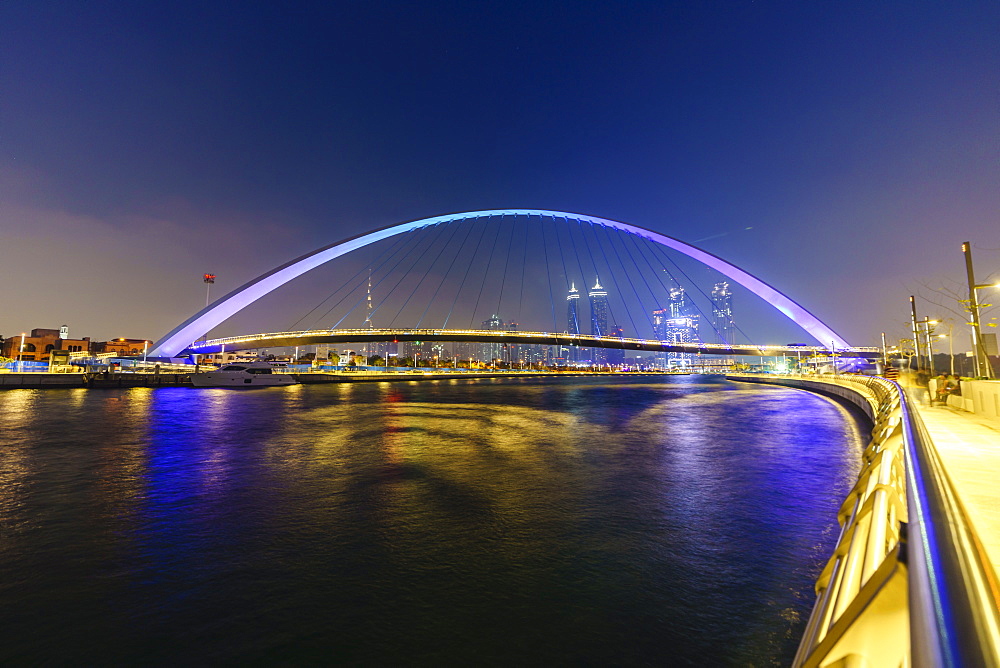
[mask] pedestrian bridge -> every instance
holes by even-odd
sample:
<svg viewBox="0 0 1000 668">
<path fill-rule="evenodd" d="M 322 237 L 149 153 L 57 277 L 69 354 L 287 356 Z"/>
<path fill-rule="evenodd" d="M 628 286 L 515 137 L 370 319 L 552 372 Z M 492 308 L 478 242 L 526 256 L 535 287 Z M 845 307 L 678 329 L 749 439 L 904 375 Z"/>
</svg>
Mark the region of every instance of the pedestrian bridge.
<svg viewBox="0 0 1000 668">
<path fill-rule="evenodd" d="M 190 347 L 191 353 L 206 354 L 228 351 L 321 344 L 336 344 L 380 342 L 450 341 L 516 344 L 533 344 L 618 349 L 623 350 L 729 356 L 830 355 L 832 350 L 820 346 L 687 343 L 620 337 L 607 337 L 577 334 L 507 330 L 419 329 L 326 329 L 265 333 L 211 339 L 195 342 Z M 842 357 L 874 359 L 882 354 L 876 347 L 855 347 L 834 350 L 835 354 Z"/>
<path fill-rule="evenodd" d="M 712 334 L 679 337 L 683 342 L 705 338 L 729 343 L 718 354 L 768 354 L 755 345 L 734 346 L 738 327 L 728 306 L 700 287 L 673 255 L 698 262 L 721 278 L 735 282 L 799 326 L 821 348 L 851 349 L 846 339 L 791 297 L 746 271 L 698 247 L 649 229 L 595 216 L 550 210 L 504 209 L 447 214 L 393 225 L 333 243 L 268 271 L 198 311 L 158 340 L 148 355 L 173 358 L 234 314 L 307 272 L 351 253 L 362 264 L 348 279 L 338 278 L 329 299 L 335 304 L 324 312 L 318 305 L 294 324 L 318 314 L 311 326 L 334 322 L 333 328 L 382 324 L 381 336 L 389 336 L 399 326 L 420 328 L 425 322 L 440 326 L 436 340 L 452 340 L 448 322 L 468 322 L 470 328 L 491 314 L 522 323 L 552 323 L 550 333 L 536 332 L 538 343 L 575 345 L 552 331 L 567 329 L 585 346 L 599 348 L 629 346 L 633 349 L 704 353 L 711 349 L 699 344 L 680 344 L 668 349 L 662 341 L 610 339 L 606 336 L 619 325 L 634 336 L 668 336 L 656 322 L 674 292 L 688 290 L 688 297 L 670 305 L 670 318 L 693 317 L 713 329 Z M 474 334 L 479 341 L 525 340 L 525 332 Z M 597 279 L 587 296 L 590 302 L 590 328 L 576 286 Z M 243 345 L 245 337 L 236 337 L 226 345 Z M 200 341 L 202 350 L 223 343 Z M 281 339 L 302 339 L 298 336 L 261 335 Z M 596 337 L 582 335 L 588 328 Z M 312 340 L 318 343 L 345 339 Z"/>
</svg>

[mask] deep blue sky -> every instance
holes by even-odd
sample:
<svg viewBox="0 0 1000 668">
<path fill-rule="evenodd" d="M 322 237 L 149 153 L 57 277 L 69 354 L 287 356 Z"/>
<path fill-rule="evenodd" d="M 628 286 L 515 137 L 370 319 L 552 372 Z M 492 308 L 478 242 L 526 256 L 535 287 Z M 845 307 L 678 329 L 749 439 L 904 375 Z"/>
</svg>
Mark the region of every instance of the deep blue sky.
<svg viewBox="0 0 1000 668">
<path fill-rule="evenodd" d="M 216 271 L 224 292 L 281 262 L 348 235 L 390 223 L 453 211 L 505 207 L 543 208 L 583 212 L 646 226 L 703 246 L 783 289 L 853 341 L 870 344 L 881 331 L 903 333 L 909 294 L 964 278 L 959 242 L 973 240 L 983 280 L 1000 270 L 1000 3 L 699 2 L 695 3 L 276 3 L 270 8 L 237 3 L 10 2 L 0 5 L 0 265 L 5 268 L 0 334 L 69 323 L 75 335 L 156 337 L 202 305 L 201 272 Z"/>
</svg>

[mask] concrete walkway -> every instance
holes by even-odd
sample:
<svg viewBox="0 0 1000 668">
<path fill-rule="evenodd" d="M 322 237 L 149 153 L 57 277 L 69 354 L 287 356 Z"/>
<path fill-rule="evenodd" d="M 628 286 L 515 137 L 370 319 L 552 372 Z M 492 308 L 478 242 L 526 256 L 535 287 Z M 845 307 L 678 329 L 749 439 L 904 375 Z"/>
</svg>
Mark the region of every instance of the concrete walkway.
<svg viewBox="0 0 1000 668">
<path fill-rule="evenodd" d="M 925 425 L 974 528 L 983 545 L 996 573 L 1000 573 L 1000 423 L 963 410 L 941 405 L 927 406 L 910 390 L 911 401 Z"/>
</svg>

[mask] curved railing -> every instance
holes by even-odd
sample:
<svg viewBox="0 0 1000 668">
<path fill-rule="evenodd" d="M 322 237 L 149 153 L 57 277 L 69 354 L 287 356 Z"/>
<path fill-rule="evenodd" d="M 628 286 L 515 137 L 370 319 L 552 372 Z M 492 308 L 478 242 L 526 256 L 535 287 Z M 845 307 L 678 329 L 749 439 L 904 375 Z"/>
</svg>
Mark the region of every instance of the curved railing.
<svg viewBox="0 0 1000 668">
<path fill-rule="evenodd" d="M 796 656 L 794 666 L 1000 666 L 1000 595 L 992 569 L 924 425 L 899 385 L 887 379 L 855 376 L 823 377 L 731 376 L 735 379 L 780 384 L 844 396 L 861 405 L 873 419 L 874 427 L 857 483 L 845 500 L 838 516 L 842 527 L 837 547 L 816 583 L 817 600 Z"/>
</svg>

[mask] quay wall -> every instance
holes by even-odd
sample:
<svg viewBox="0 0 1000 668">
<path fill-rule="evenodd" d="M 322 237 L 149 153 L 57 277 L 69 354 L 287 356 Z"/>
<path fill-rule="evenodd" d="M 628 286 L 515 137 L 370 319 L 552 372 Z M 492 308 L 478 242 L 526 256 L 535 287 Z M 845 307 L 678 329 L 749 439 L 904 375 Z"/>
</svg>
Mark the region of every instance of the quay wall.
<svg viewBox="0 0 1000 668">
<path fill-rule="evenodd" d="M 797 378 L 777 376 L 760 376 L 727 374 L 728 378 L 742 382 L 746 382 L 787 386 L 811 391 L 830 396 L 835 396 L 850 402 L 860 408 L 874 424 L 878 406 L 874 406 L 864 394 L 852 388 L 840 385 L 831 384 L 829 380 L 835 378 L 831 376 L 825 382 L 818 380 L 811 380 L 804 378 Z"/>
</svg>

